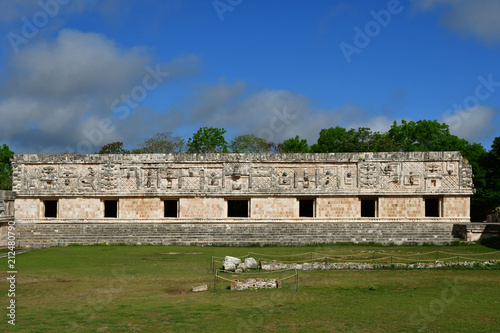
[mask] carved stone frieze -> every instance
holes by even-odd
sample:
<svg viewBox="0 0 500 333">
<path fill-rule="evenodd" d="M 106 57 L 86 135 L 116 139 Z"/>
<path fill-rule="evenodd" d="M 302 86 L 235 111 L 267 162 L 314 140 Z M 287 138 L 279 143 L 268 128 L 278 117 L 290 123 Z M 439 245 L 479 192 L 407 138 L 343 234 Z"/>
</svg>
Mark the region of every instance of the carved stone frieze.
<svg viewBox="0 0 500 333">
<path fill-rule="evenodd" d="M 362 162 L 359 166 L 359 179 L 360 187 L 363 188 L 374 189 L 378 187 L 379 183 L 379 166 L 374 162 Z"/>
<path fill-rule="evenodd" d="M 330 195 L 338 193 L 342 195 L 357 195 L 367 192 L 412 194 L 428 190 L 432 193 L 449 193 L 468 194 L 473 192 L 472 169 L 458 152 L 440 152 L 416 153 L 360 153 L 338 154 L 198 154 L 177 155 L 173 154 L 122 155 L 15 155 L 13 161 L 13 187 L 18 193 L 52 195 L 81 195 L 102 193 L 108 195 L 152 193 L 170 195 L 187 193 L 191 195 L 242 194 L 246 195 L 257 194 L 272 195 L 282 193 L 288 195 Z"/>
</svg>

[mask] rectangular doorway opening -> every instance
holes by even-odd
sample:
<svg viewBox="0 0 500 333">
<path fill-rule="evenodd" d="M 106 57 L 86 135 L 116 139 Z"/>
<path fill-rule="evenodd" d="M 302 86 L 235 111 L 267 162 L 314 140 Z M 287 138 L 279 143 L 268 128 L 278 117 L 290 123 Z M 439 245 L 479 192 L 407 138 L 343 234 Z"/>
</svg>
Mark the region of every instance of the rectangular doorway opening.
<svg viewBox="0 0 500 333">
<path fill-rule="evenodd" d="M 178 200 L 164 200 L 164 217 L 177 218 L 178 216 Z"/>
<path fill-rule="evenodd" d="M 314 208 L 315 200 L 313 199 L 300 199 L 299 202 L 299 217 L 314 217 Z"/>
<path fill-rule="evenodd" d="M 441 200 L 438 198 L 426 198 L 424 199 L 425 205 L 425 217 L 440 217 L 440 204 Z"/>
<path fill-rule="evenodd" d="M 44 203 L 44 217 L 47 218 L 57 218 L 57 200 L 45 200 Z"/>
<path fill-rule="evenodd" d="M 104 217 L 107 218 L 117 218 L 118 214 L 118 200 L 105 200 L 104 203 Z"/>
<path fill-rule="evenodd" d="M 377 199 L 361 199 L 361 217 L 376 217 L 377 215 Z"/>
<path fill-rule="evenodd" d="M 228 212 L 227 216 L 230 217 L 241 217 L 248 218 L 249 216 L 249 203 L 248 205 L 249 200 L 227 200 L 227 212 Z"/>
</svg>

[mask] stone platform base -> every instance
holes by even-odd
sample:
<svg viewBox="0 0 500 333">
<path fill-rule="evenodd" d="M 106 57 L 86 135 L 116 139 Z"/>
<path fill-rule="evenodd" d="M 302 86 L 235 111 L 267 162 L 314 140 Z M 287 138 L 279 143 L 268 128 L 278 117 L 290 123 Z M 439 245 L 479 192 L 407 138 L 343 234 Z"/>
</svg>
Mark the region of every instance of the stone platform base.
<svg viewBox="0 0 500 333">
<path fill-rule="evenodd" d="M 459 224 L 455 224 L 453 233 L 457 236 L 466 241 L 477 241 L 490 238 L 496 237 L 500 237 L 500 223 L 463 223 Z"/>
<path fill-rule="evenodd" d="M 396 244 L 447 244 L 454 240 L 453 234 L 454 224 L 441 222 L 422 223 L 418 222 L 382 222 L 378 223 L 360 222 L 333 222 L 329 223 L 191 223 L 142 223 L 138 224 L 122 223 L 16 223 L 17 241 L 19 247 L 34 247 L 63 246 L 73 244 L 142 244 L 165 245 L 226 245 L 241 246 L 257 244 L 294 245 L 301 245 L 338 242 Z"/>
</svg>

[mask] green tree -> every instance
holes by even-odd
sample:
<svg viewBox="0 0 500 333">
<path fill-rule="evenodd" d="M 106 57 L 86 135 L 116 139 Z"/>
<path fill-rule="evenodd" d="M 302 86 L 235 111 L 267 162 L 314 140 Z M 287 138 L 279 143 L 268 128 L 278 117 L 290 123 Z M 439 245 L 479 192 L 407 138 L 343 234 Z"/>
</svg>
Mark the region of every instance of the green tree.
<svg viewBox="0 0 500 333">
<path fill-rule="evenodd" d="M 488 213 L 494 209 L 500 206 L 500 175 L 498 171 L 500 164 L 500 137 L 496 137 L 491 147 L 491 150 L 489 151 L 485 160 L 486 170 L 486 174 L 485 179 L 488 179 L 484 186 L 484 199 L 486 213 Z"/>
<path fill-rule="evenodd" d="M 413 121 L 407 122 L 403 120 L 399 126 L 395 121 L 387 133 L 396 145 L 399 151 L 460 151 L 464 157 L 472 167 L 475 192 L 471 199 L 471 221 L 481 221 L 485 219 L 486 215 L 492 204 L 487 192 L 486 187 L 489 182 L 487 172 L 487 166 L 488 154 L 482 145 L 477 143 L 470 143 L 466 140 L 451 134 L 447 124 L 435 121 L 425 120 Z"/>
<path fill-rule="evenodd" d="M 230 141 L 229 145 L 229 149 L 234 153 L 269 153 L 273 151 L 275 147 L 273 143 L 267 142 L 267 140 L 263 138 L 258 137 L 252 134 L 248 134 L 246 135 L 242 135 L 236 136 Z"/>
<path fill-rule="evenodd" d="M 228 145 L 224 137 L 226 130 L 221 128 L 205 127 L 201 127 L 188 141 L 188 153 L 228 153 Z"/>
<path fill-rule="evenodd" d="M 159 153 L 184 153 L 186 150 L 186 142 L 182 137 L 175 135 L 171 132 L 164 132 L 155 134 L 152 138 L 147 139 L 142 143 L 138 144 L 138 148 L 135 149 L 131 152 L 136 153 L 144 153 L 148 154 Z"/>
<path fill-rule="evenodd" d="M 343 152 L 365 152 L 388 151 L 392 151 L 396 148 L 391 138 L 384 134 L 380 134 L 379 132 L 372 132 L 369 128 L 363 127 L 356 129 L 350 129 L 348 130 L 337 125 L 335 128 L 321 129 L 317 143 L 311 146 L 311 151 L 318 153 Z"/>
<path fill-rule="evenodd" d="M 10 160 L 14 155 L 14 154 L 9 148 L 6 144 L 0 145 L 0 190 L 12 190 L 12 168 Z"/>
<path fill-rule="evenodd" d="M 117 141 L 115 142 L 109 143 L 101 147 L 100 152 L 99 150 L 98 154 L 126 154 L 130 153 L 129 151 L 123 148 L 123 142 Z"/>
<path fill-rule="evenodd" d="M 301 139 L 298 135 L 294 138 L 291 138 L 284 141 L 282 150 L 286 153 L 305 153 L 309 152 L 309 146 L 306 139 Z"/>
<path fill-rule="evenodd" d="M 457 136 L 450 134 L 449 127 L 447 124 L 429 120 L 420 120 L 416 122 L 412 121 L 409 122 L 402 120 L 400 125 L 395 121 L 387 133 L 389 137 L 396 145 L 398 151 L 404 151 L 408 152 L 415 151 L 445 151 L 460 150 L 468 144 L 467 140 L 458 138 Z"/>
</svg>

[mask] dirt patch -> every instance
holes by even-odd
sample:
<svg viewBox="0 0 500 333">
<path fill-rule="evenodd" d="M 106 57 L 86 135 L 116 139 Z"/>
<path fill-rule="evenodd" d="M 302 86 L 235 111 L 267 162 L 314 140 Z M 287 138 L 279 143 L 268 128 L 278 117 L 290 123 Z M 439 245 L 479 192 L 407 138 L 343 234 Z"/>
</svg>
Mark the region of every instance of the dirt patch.
<svg viewBox="0 0 500 333">
<path fill-rule="evenodd" d="M 164 258 L 148 257 L 142 257 L 138 259 L 141 260 L 175 260 L 175 258 Z"/>
<path fill-rule="evenodd" d="M 164 291 L 168 294 L 187 294 L 189 293 L 189 289 L 165 289 Z"/>
<path fill-rule="evenodd" d="M 165 253 L 158 253 L 158 255 L 196 255 L 203 254 L 200 252 L 189 252 L 191 253 L 183 252 L 167 252 Z"/>
</svg>

